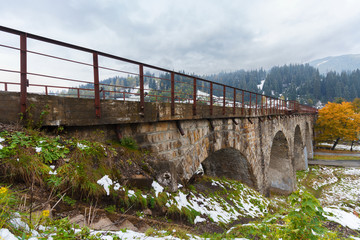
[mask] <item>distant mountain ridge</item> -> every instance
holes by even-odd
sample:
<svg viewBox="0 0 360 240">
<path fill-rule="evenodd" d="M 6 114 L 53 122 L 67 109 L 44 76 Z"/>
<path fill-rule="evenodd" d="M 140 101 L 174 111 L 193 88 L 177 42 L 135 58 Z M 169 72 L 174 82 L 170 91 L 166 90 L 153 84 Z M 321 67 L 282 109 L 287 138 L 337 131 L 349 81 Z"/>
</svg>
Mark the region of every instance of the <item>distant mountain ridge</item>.
<svg viewBox="0 0 360 240">
<path fill-rule="evenodd" d="M 349 54 L 347 55 L 335 56 L 331 56 L 320 59 L 314 60 L 309 62 L 308 64 L 313 67 L 319 69 L 320 74 L 325 74 L 331 71 L 335 71 L 339 73 L 343 71 L 353 71 L 357 69 L 360 69 L 360 54 Z"/>
</svg>

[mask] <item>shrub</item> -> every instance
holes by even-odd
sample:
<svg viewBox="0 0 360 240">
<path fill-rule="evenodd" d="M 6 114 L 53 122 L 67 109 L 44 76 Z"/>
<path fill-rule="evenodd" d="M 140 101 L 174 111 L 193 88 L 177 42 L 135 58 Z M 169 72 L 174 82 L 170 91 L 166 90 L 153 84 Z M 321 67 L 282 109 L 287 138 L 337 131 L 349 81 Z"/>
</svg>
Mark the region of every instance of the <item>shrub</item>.
<svg viewBox="0 0 360 240">
<path fill-rule="evenodd" d="M 133 150 L 137 150 L 139 148 L 136 142 L 133 138 L 129 137 L 123 137 L 120 141 L 120 145 L 129 149 Z"/>
<path fill-rule="evenodd" d="M 15 199 L 12 192 L 6 187 L 0 187 L 0 230 L 4 226 L 8 227 L 7 224 L 11 218 L 12 216 L 12 208 L 15 204 Z"/>
</svg>

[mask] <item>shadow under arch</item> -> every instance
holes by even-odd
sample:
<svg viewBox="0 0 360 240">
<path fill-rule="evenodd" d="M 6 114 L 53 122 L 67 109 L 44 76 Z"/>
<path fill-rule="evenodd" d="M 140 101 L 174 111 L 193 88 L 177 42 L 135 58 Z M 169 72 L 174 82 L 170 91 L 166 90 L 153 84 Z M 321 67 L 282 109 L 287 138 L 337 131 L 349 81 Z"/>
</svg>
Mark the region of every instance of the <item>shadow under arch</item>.
<svg viewBox="0 0 360 240">
<path fill-rule="evenodd" d="M 307 167 L 307 158 L 304 157 L 307 156 L 307 153 L 305 153 L 306 149 L 304 147 L 300 127 L 298 124 L 295 129 L 294 140 L 294 151 L 293 166 L 295 171 L 301 170 L 305 170 Z"/>
<path fill-rule="evenodd" d="M 274 137 L 271 149 L 270 160 L 268 174 L 268 181 L 270 186 L 270 191 L 279 193 L 284 194 L 290 194 L 294 189 L 294 178 L 293 169 L 291 161 L 289 154 L 289 147 L 288 142 L 283 132 L 279 130 Z"/>
<path fill-rule="evenodd" d="M 216 177 L 225 177 L 231 179 L 240 181 L 245 184 L 251 187 L 256 188 L 256 180 L 250 165 L 247 159 L 239 150 L 232 148 L 225 148 L 212 153 L 201 163 L 203 167 L 205 175 Z"/>
</svg>

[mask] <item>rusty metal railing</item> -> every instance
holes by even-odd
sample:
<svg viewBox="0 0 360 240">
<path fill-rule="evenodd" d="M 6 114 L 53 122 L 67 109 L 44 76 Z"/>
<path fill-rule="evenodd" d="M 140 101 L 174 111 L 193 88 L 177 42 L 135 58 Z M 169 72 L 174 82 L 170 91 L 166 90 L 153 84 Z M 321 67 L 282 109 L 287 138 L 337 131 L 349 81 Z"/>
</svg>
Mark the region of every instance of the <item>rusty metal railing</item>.
<svg viewBox="0 0 360 240">
<path fill-rule="evenodd" d="M 295 101 L 288 101 L 233 87 L 186 74 L 174 71 L 94 50 L 48 38 L 0 26 L 0 33 L 17 37 L 18 45 L 12 45 L 0 39 L 0 50 L 5 49 L 11 53 L 2 57 L 0 52 L 0 73 L 6 73 L 10 78 L 0 79 L 0 90 L 20 92 L 20 111 L 25 114 L 26 110 L 27 94 L 31 90 L 40 94 L 82 98 L 94 98 L 95 116 L 101 118 L 100 101 L 107 99 L 114 99 L 122 101 L 139 101 L 139 111 L 144 113 L 145 102 L 169 102 L 171 107 L 171 115 L 175 115 L 176 103 L 192 104 L 193 115 L 198 115 L 199 104 L 208 106 L 209 116 L 214 115 L 214 107 L 222 107 L 221 114 L 225 116 L 240 116 L 283 115 L 290 114 L 317 113 L 316 109 L 308 106 L 302 105 Z M 103 72 L 119 75 L 114 84 L 99 81 L 105 78 Z M 71 72 L 74 67 L 81 68 L 80 72 L 88 75 L 83 78 L 63 76 Z M 14 64 L 1 64 L 7 56 L 20 59 L 20 65 Z M 62 64 L 68 64 L 69 68 L 62 71 L 56 68 L 48 73 L 44 70 Z M 47 50 L 53 46 L 60 47 L 61 51 L 56 51 L 54 55 Z M 76 57 L 58 56 L 63 51 L 69 51 L 68 55 Z M 85 55 L 84 59 L 76 59 L 78 54 Z M 43 59 L 36 61 L 28 57 Z M 39 70 L 43 65 L 45 69 Z M 31 40 L 31 47 L 28 46 Z M 37 46 L 41 50 L 36 50 Z"/>
</svg>

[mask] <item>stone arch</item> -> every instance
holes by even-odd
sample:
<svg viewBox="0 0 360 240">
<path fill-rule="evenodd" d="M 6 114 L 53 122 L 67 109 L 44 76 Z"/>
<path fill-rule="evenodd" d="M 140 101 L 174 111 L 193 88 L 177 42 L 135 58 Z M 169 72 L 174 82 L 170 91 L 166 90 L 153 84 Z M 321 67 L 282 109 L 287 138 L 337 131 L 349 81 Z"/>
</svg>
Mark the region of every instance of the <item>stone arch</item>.
<svg viewBox="0 0 360 240">
<path fill-rule="evenodd" d="M 304 153 L 306 153 L 306 160 L 309 156 L 309 158 L 313 158 L 313 150 L 312 137 L 311 137 L 312 135 L 310 131 L 309 124 L 310 123 L 306 122 L 305 131 L 305 146 Z"/>
<path fill-rule="evenodd" d="M 206 175 L 214 177 L 224 177 L 240 181 L 245 184 L 251 187 L 256 188 L 256 180 L 250 164 L 246 157 L 238 150 L 233 148 L 225 148 L 214 152 L 209 155 L 202 163 L 203 168 Z"/>
<path fill-rule="evenodd" d="M 307 158 L 305 158 L 305 154 L 307 157 L 307 153 L 305 153 L 306 149 L 304 149 L 304 146 L 301 133 L 300 127 L 298 124 L 295 129 L 294 140 L 293 162 L 293 167 L 295 171 L 301 170 L 305 170 L 307 167 Z"/>
<path fill-rule="evenodd" d="M 268 174 L 268 182 L 270 186 L 270 191 L 276 192 L 284 194 L 290 194 L 294 189 L 294 178 L 293 169 L 290 157 L 289 151 L 289 147 L 287 139 L 282 131 L 278 131 L 275 136 L 272 144 L 270 156 L 270 160 Z"/>
</svg>

